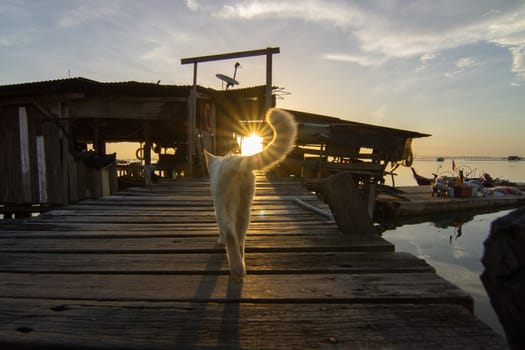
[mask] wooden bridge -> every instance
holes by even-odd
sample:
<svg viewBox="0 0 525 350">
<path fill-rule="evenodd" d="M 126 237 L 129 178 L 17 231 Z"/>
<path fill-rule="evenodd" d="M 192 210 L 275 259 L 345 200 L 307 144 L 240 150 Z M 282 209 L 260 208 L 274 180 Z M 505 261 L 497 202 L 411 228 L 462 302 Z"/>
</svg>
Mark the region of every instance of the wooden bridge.
<svg viewBox="0 0 525 350">
<path fill-rule="evenodd" d="M 305 349 L 309 348 L 346 349 L 504 349 L 505 342 L 472 314 L 473 303 L 471 297 L 436 274 L 433 268 L 414 256 L 394 252 L 394 247 L 378 236 L 344 236 L 329 218 L 319 214 L 329 209 L 305 190 L 297 180 L 269 179 L 258 175 L 258 185 L 247 243 L 247 277 L 242 285 L 230 280 L 224 248 L 216 246 L 217 230 L 207 179 L 163 181 L 150 189 L 132 188 L 113 196 L 83 201 L 26 221 L 4 220 L 0 225 L 0 344 L 2 348 L 137 349 L 199 349 L 212 348 L 235 349 Z M 321 209 L 314 212 L 305 203 Z"/>
</svg>

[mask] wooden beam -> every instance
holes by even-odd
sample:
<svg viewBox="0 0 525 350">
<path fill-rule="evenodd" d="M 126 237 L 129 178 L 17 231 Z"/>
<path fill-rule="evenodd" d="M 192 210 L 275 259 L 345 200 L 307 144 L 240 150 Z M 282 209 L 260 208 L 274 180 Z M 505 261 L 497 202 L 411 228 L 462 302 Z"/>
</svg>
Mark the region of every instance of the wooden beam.
<svg viewBox="0 0 525 350">
<path fill-rule="evenodd" d="M 221 60 L 232 59 L 237 58 L 258 56 L 276 54 L 280 53 L 280 47 L 269 47 L 265 49 L 261 49 L 245 51 L 229 53 L 195 57 L 181 59 L 181 64 L 188 64 L 205 62 Z"/>
<path fill-rule="evenodd" d="M 172 120 L 179 109 L 185 109 L 180 103 L 176 102 L 148 101 L 116 100 L 90 99 L 92 100 L 79 101 L 71 104 L 71 114 L 73 118 L 78 119 L 92 118 L 95 119 L 125 119 L 148 120 Z"/>
</svg>

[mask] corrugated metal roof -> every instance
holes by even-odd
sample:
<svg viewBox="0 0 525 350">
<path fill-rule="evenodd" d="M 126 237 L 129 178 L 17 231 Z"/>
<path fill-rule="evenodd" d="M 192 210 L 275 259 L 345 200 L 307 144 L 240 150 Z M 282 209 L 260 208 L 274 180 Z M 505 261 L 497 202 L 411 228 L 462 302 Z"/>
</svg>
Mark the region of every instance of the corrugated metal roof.
<svg viewBox="0 0 525 350">
<path fill-rule="evenodd" d="M 134 81 L 120 82 L 101 82 L 81 77 L 71 78 L 43 81 L 4 85 L 0 86 L 0 97 L 14 97 L 44 95 L 82 92 L 91 95 L 106 94 L 140 96 L 188 96 L 191 86 L 163 85 L 152 83 L 138 82 Z"/>
<path fill-rule="evenodd" d="M 117 82 L 101 82 L 81 77 L 70 78 L 42 81 L 21 83 L 5 85 L 0 85 L 0 98 L 21 97 L 73 93 L 84 92 L 87 96 L 110 95 L 138 97 L 185 97 L 189 96 L 191 85 L 164 85 L 155 83 L 131 81 Z M 257 86 L 226 90 L 216 90 L 209 88 L 198 86 L 198 90 L 206 93 L 210 93 L 241 96 L 249 95 L 265 86 Z"/>
<path fill-rule="evenodd" d="M 335 126 L 339 126 L 342 128 L 356 127 L 360 128 L 387 132 L 391 134 L 396 134 L 405 137 L 417 138 L 430 136 L 432 135 L 423 133 L 407 130 L 393 128 L 358 122 L 345 120 L 335 117 L 317 114 L 287 109 L 286 110 L 294 115 L 298 123 L 308 123 L 323 124 Z"/>
</svg>

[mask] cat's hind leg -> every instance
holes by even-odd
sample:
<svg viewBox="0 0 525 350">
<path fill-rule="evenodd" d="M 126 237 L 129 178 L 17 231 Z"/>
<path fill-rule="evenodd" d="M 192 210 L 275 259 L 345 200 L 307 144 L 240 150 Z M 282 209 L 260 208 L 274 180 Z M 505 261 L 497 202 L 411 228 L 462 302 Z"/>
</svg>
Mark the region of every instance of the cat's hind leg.
<svg viewBox="0 0 525 350">
<path fill-rule="evenodd" d="M 225 245 L 225 235 L 222 229 L 220 229 L 218 238 L 216 243 L 217 245 L 221 245 L 221 246 Z"/>
<path fill-rule="evenodd" d="M 244 242 L 240 242 L 236 234 L 233 230 L 226 230 L 224 235 L 225 241 L 225 245 L 232 278 L 241 282 L 246 273 L 246 271 L 243 253 L 243 247 L 240 245 Z"/>
<path fill-rule="evenodd" d="M 227 213 L 223 210 L 219 210 L 216 206 L 215 210 L 216 212 L 216 216 L 219 228 L 219 234 L 217 240 L 217 245 L 225 245 L 226 239 L 226 233 L 229 229 L 230 230 L 229 226 Z"/>
<path fill-rule="evenodd" d="M 245 275 L 245 266 L 242 252 L 241 244 L 235 231 L 235 225 L 231 225 L 231 220 L 228 220 L 228 216 L 218 216 L 219 228 L 220 232 L 219 235 L 218 244 L 224 244 L 232 278 L 238 281 L 241 281 Z"/>
</svg>

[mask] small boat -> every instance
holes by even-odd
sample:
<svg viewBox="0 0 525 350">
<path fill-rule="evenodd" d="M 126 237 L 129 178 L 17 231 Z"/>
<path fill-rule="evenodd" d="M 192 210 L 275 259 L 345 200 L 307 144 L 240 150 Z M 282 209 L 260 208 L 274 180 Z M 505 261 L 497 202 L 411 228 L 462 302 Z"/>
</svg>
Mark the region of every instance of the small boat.
<svg viewBox="0 0 525 350">
<path fill-rule="evenodd" d="M 436 174 L 432 174 L 435 176 L 433 178 L 429 178 L 422 176 L 418 174 L 417 173 L 413 167 L 411 167 L 412 172 L 415 179 L 418 185 L 422 186 L 427 185 L 431 185 L 434 181 L 437 176 Z"/>
<path fill-rule="evenodd" d="M 520 156 L 512 155 L 510 156 L 508 156 L 507 159 L 509 161 L 517 161 L 521 160 L 521 157 Z"/>
</svg>

